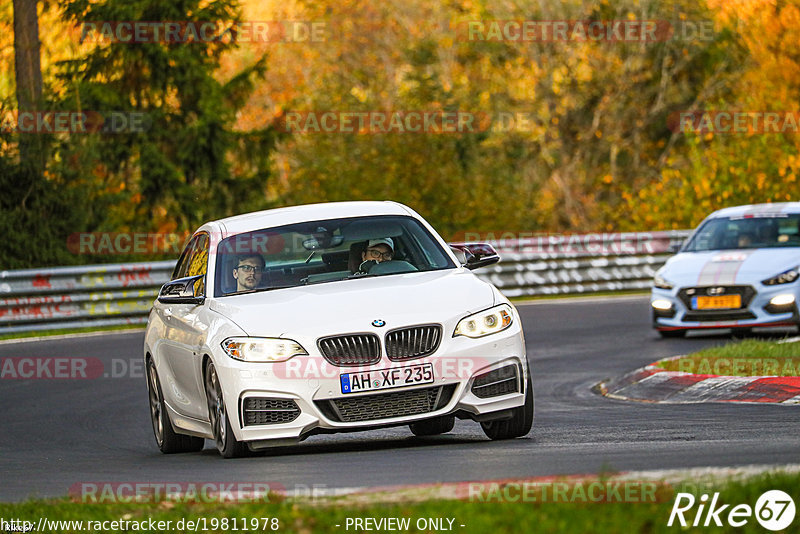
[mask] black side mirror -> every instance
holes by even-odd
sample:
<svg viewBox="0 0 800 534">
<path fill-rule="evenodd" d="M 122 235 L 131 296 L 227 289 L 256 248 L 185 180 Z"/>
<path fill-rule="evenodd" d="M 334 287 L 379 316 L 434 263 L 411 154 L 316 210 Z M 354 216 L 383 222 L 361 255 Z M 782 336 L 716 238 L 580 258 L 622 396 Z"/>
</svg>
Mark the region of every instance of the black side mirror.
<svg viewBox="0 0 800 534">
<path fill-rule="evenodd" d="M 206 298 L 202 295 L 196 295 L 196 288 L 202 287 L 205 275 L 196 275 L 170 281 L 163 285 L 159 292 L 158 301 L 167 304 L 202 304 Z"/>
<path fill-rule="evenodd" d="M 684 240 L 679 240 L 681 241 L 671 241 L 669 245 L 668 246 L 668 251 L 673 254 L 677 254 L 683 246 L 685 242 Z"/>
<path fill-rule="evenodd" d="M 460 243 L 458 244 L 449 244 L 452 249 L 463 266 L 471 270 L 494 264 L 499 262 L 500 258 L 497 252 L 492 245 L 485 243 Z"/>
</svg>

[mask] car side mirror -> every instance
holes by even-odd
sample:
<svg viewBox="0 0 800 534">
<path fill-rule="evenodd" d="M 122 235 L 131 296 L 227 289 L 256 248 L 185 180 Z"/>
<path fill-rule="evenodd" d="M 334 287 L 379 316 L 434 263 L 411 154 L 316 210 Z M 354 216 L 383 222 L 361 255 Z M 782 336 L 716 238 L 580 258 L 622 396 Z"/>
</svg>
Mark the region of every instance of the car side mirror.
<svg viewBox="0 0 800 534">
<path fill-rule="evenodd" d="M 677 254 L 683 246 L 685 242 L 684 240 L 679 240 L 681 241 L 671 241 L 669 245 L 668 246 L 668 251 L 673 254 Z"/>
<path fill-rule="evenodd" d="M 202 304 L 206 298 L 201 295 L 196 295 L 196 289 L 202 285 L 205 275 L 196 275 L 173 280 L 168 282 L 161 287 L 158 297 L 159 302 L 167 304 Z"/>
<path fill-rule="evenodd" d="M 493 246 L 487 243 L 460 243 L 458 244 L 449 244 L 462 266 L 472 270 L 494 264 L 499 262 L 500 258 Z"/>
</svg>

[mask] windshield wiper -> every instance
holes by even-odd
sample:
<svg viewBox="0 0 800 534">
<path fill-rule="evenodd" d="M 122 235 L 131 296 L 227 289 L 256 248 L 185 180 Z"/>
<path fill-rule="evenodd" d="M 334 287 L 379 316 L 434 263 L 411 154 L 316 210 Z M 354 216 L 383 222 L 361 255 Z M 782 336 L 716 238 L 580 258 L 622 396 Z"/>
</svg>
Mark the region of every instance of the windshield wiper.
<svg viewBox="0 0 800 534">
<path fill-rule="evenodd" d="M 346 279 L 348 280 L 352 279 L 356 279 L 381 276 L 379 274 L 365 273 L 355 273 L 342 279 Z"/>
</svg>

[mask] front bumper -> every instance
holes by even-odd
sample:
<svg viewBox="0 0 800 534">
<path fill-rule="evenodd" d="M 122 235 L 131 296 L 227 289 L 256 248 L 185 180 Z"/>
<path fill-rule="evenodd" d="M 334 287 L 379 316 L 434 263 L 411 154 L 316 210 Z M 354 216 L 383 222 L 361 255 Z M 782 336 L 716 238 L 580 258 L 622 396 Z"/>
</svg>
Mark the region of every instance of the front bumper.
<svg viewBox="0 0 800 534">
<path fill-rule="evenodd" d="M 511 410 L 524 404 L 528 370 L 522 333 L 518 322 L 504 332 L 477 339 L 463 337 L 445 338 L 434 354 L 425 357 L 398 362 L 387 360 L 385 350 L 377 364 L 360 367 L 340 367 L 327 362 L 319 353 L 298 357 L 279 364 L 259 364 L 240 362 L 219 353 L 214 359 L 225 397 L 226 406 L 235 436 L 253 449 L 295 443 L 313 434 L 356 431 L 407 424 L 444 415 L 454 415 L 482 420 L 507 417 Z M 340 374 L 373 372 L 427 363 L 431 363 L 434 379 L 432 383 L 346 394 L 342 392 Z M 257 405 L 292 411 L 275 416 L 259 414 L 259 421 L 271 420 L 265 424 L 253 424 L 253 416 L 245 414 L 245 408 Z M 485 374 L 502 369 L 506 372 L 514 368 L 514 379 L 509 379 L 507 374 Z M 265 399 L 257 403 L 248 399 Z"/>
<path fill-rule="evenodd" d="M 800 319 L 797 306 L 800 299 L 800 286 L 796 283 L 777 286 L 767 286 L 757 283 L 750 285 L 734 285 L 722 287 L 723 291 L 719 292 L 720 287 L 715 287 L 718 295 L 740 294 L 742 298 L 742 307 L 733 309 L 699 310 L 692 307 L 691 295 L 706 295 L 709 287 L 675 288 L 668 290 L 653 287 L 650 300 L 653 327 L 660 331 L 715 329 L 747 329 L 757 327 L 790 327 L 797 326 Z M 775 306 L 770 303 L 773 298 L 781 295 L 794 295 L 794 302 L 789 305 Z M 669 303 L 669 308 L 665 308 L 665 303 Z"/>
</svg>

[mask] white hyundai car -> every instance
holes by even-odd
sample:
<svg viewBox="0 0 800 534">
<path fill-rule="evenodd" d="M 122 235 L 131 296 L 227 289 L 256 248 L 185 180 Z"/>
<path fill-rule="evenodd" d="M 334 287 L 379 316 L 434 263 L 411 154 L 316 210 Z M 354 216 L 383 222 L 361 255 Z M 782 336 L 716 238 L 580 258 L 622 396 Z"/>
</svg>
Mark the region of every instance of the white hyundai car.
<svg viewBox="0 0 800 534">
<path fill-rule="evenodd" d="M 171 281 L 163 286 L 151 311 L 145 337 L 144 352 L 152 422 L 157 444 L 164 453 L 202 450 L 205 438 L 213 440 L 224 458 L 268 447 L 296 443 L 314 434 L 355 431 L 407 424 L 415 435 L 435 435 L 453 430 L 455 417 L 479 422 L 487 436 L 495 440 L 526 436 L 533 423 L 533 393 L 520 318 L 515 308 L 494 286 L 477 278 L 470 270 L 500 261 L 495 250 L 486 244 L 448 245 L 423 218 L 406 206 L 392 202 L 345 202 L 282 208 L 237 216 L 204 224 L 196 231 L 177 263 Z"/>
<path fill-rule="evenodd" d="M 713 213 L 704 220 L 682 247 L 656 274 L 651 299 L 653 325 L 664 338 L 682 336 L 689 330 L 728 328 L 746 332 L 755 327 L 796 327 L 799 322 L 797 303 L 800 293 L 798 278 L 800 263 L 800 202 L 740 206 L 723 209 Z"/>
</svg>

